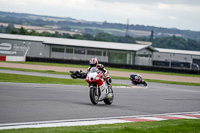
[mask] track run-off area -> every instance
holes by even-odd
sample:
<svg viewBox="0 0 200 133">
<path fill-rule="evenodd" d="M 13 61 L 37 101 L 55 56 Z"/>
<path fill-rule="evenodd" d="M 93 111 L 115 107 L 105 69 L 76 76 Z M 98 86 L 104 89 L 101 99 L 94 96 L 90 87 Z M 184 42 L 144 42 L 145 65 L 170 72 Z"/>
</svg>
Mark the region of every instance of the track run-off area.
<svg viewBox="0 0 200 133">
<path fill-rule="evenodd" d="M 198 119 L 200 115 L 200 91 L 199 86 L 190 86 L 155 83 L 148 82 L 148 87 L 136 86 L 113 86 L 114 94 L 114 101 L 112 105 L 106 105 L 100 101 L 98 105 L 94 105 L 90 102 L 89 93 L 89 87 L 81 85 L 70 85 L 48 84 L 26 83 L 18 83 L 0 82 L 0 129 L 24 128 L 33 127 L 42 127 L 63 126 L 84 125 L 118 123 L 137 121 L 141 119 L 146 121 L 163 120 L 172 118 L 177 119 L 181 119 L 185 118 L 192 119 Z M 11 73 L 16 74 L 37 76 L 62 78 L 69 79 L 69 75 L 50 74 L 30 72 L 25 72 L 6 70 L 1 70 L 0 73 Z M 129 85 L 132 84 L 127 80 L 113 80 L 114 83 Z"/>
<path fill-rule="evenodd" d="M 176 85 L 163 84 L 153 83 L 149 83 L 149 88 L 137 87 L 113 87 L 115 96 L 113 105 L 105 105 L 102 101 L 98 105 L 94 105 L 90 102 L 89 95 L 89 88 L 86 86 L 76 85 L 58 85 L 50 84 L 16 83 L 5 83 L 1 82 L 0 85 L 0 127 L 8 126 L 10 124 L 17 123 L 42 122 L 46 121 L 48 124 L 48 121 L 65 121 L 70 120 L 70 121 L 83 119 L 87 121 L 91 119 L 101 119 L 103 120 L 111 118 L 125 118 L 129 116 L 137 116 L 161 114 L 183 112 L 198 112 L 200 109 L 200 94 L 199 87 Z M 102 123 L 106 123 L 105 121 Z"/>
</svg>

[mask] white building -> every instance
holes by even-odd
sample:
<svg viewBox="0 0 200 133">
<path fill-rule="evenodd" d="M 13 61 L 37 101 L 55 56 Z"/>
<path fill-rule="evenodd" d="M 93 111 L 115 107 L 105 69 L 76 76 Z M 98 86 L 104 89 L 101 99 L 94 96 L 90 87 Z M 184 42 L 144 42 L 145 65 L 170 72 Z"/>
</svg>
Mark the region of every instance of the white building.
<svg viewBox="0 0 200 133">
<path fill-rule="evenodd" d="M 93 57 L 97 57 L 100 62 L 106 62 L 119 64 L 123 64 L 142 65 L 152 66 L 152 56 L 154 51 L 157 51 L 152 46 L 148 45 L 130 44 L 124 43 L 102 42 L 97 41 L 79 40 L 72 39 L 56 38 L 48 37 L 28 36 L 22 35 L 4 34 L 0 34 L 0 55 L 10 59 L 13 57 L 13 59 L 20 56 L 36 57 L 47 58 L 68 59 L 73 60 L 88 60 Z M 30 48 L 27 53 L 25 56 L 26 51 L 28 47 Z M 4 48 L 7 47 L 7 49 Z"/>
<path fill-rule="evenodd" d="M 191 64 L 198 64 L 200 67 L 200 52 L 198 51 L 176 50 L 172 49 L 154 48 L 149 45 L 144 45 L 123 43 L 105 42 L 94 41 L 82 40 L 69 39 L 59 38 L 46 37 L 34 36 L 18 35 L 10 34 L 0 34 L 0 60 L 15 61 L 25 61 L 25 57 L 51 58 L 58 59 L 76 60 L 87 61 L 93 57 L 97 57 L 100 62 L 106 62 L 116 64 L 142 65 L 147 66 L 160 66 L 167 67 L 192 68 L 196 66 Z"/>
<path fill-rule="evenodd" d="M 197 66 L 194 64 L 198 64 L 200 67 L 200 52 L 198 51 L 179 50 L 172 49 L 156 48 L 155 49 L 159 51 L 158 52 L 154 52 L 153 55 L 153 65 L 158 66 L 175 67 L 191 68 Z"/>
</svg>

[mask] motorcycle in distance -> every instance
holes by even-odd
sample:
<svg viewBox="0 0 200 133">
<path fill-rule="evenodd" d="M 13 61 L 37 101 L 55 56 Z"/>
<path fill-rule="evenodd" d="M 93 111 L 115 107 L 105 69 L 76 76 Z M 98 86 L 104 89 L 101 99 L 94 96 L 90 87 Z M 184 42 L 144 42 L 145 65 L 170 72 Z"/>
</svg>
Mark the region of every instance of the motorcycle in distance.
<svg viewBox="0 0 200 133">
<path fill-rule="evenodd" d="M 110 84 L 108 88 L 108 84 L 106 82 L 105 75 L 103 75 L 103 72 L 99 70 L 95 67 L 92 67 L 88 73 L 86 79 L 87 83 L 88 82 L 90 89 L 89 93 L 91 102 L 95 105 L 98 104 L 99 101 L 104 101 L 105 104 L 110 105 L 112 104 L 114 97 L 113 88 L 112 90 L 112 85 Z"/>
<path fill-rule="evenodd" d="M 81 70 L 76 70 L 78 71 L 70 71 L 71 75 L 70 76 L 74 79 L 78 78 L 85 79 L 87 75 L 87 73 Z"/>
<path fill-rule="evenodd" d="M 130 75 L 130 79 L 133 85 L 136 85 L 141 84 L 145 86 L 147 86 L 147 83 L 143 80 L 141 75 L 137 74 L 135 75 L 131 74 L 133 75 Z"/>
</svg>

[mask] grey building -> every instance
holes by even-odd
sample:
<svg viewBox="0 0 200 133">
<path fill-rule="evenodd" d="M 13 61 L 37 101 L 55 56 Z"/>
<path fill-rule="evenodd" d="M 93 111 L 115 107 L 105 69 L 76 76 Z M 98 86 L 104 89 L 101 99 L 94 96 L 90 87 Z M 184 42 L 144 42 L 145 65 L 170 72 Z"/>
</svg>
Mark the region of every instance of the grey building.
<svg viewBox="0 0 200 133">
<path fill-rule="evenodd" d="M 152 58 L 153 52 L 158 51 L 151 46 L 147 45 L 129 44 L 124 43 L 102 42 L 94 41 L 78 40 L 72 39 L 54 38 L 48 37 L 28 36 L 22 35 L 4 34 L 0 34 L 0 55 L 1 57 L 5 56 L 7 61 L 13 61 L 17 59 L 23 61 L 26 56 L 31 57 L 54 58 L 60 59 L 83 60 L 88 60 L 93 57 L 97 57 L 100 62 L 104 62 L 124 64 L 142 65 L 151 66 L 152 64 Z"/>
<path fill-rule="evenodd" d="M 78 60 L 82 60 L 87 61 L 93 57 L 97 57 L 100 62 L 105 62 L 121 64 L 141 65 L 148 66 L 158 66 L 171 67 L 188 68 L 192 69 L 197 63 L 200 67 L 200 51 L 195 51 L 179 50 L 169 49 L 153 48 L 152 46 L 148 45 L 131 44 L 121 43 L 106 42 L 92 41 L 82 40 L 68 39 L 47 37 L 31 36 L 20 35 L 6 34 L 0 34 L 0 60 L 15 61 L 25 61 L 26 56 L 31 57 L 52 58 L 59 59 Z"/>
<path fill-rule="evenodd" d="M 200 65 L 200 52 L 198 51 L 179 50 L 172 49 L 154 48 L 159 52 L 154 52 L 153 55 L 153 65 L 158 66 L 174 67 L 181 68 L 200 69 L 198 68 Z"/>
</svg>

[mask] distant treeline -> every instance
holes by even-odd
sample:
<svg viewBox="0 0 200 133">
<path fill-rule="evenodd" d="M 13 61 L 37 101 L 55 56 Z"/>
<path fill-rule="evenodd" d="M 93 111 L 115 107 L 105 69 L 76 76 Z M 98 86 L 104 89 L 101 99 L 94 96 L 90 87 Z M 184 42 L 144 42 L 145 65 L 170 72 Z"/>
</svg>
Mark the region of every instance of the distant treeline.
<svg viewBox="0 0 200 133">
<path fill-rule="evenodd" d="M 70 31 L 68 30 L 73 30 L 77 29 L 81 31 L 82 33 L 86 32 L 87 33 L 92 34 L 95 32 L 100 32 L 105 31 L 103 32 L 109 33 L 116 36 L 124 36 L 124 32 L 120 32 L 126 29 L 126 24 L 114 23 L 103 22 L 99 23 L 99 22 L 79 21 L 75 19 L 71 18 L 65 18 L 48 16 L 44 16 L 29 14 L 17 13 L 5 12 L 1 12 L 0 10 L 0 20 L 1 22 L 17 24 L 23 25 L 40 26 L 50 25 L 53 26 L 55 25 L 60 27 L 60 29 Z M 131 24 L 128 26 L 130 31 L 132 30 L 147 31 L 149 32 L 153 30 L 154 32 L 154 36 L 155 38 L 171 36 L 172 35 L 181 35 L 182 38 L 195 40 L 199 42 L 200 42 L 200 32 L 187 30 L 181 30 L 174 28 L 165 28 L 152 26 L 136 25 Z M 131 33 L 130 36 L 136 37 L 137 35 L 135 36 Z"/>
<path fill-rule="evenodd" d="M 102 41 L 109 42 L 113 42 L 130 43 L 136 43 L 135 38 L 129 36 L 125 36 L 121 37 L 115 36 L 114 35 L 102 32 L 101 32 L 96 35 L 86 34 L 88 33 L 80 34 L 75 34 L 71 35 L 67 33 L 62 33 L 62 34 L 58 32 L 53 33 L 45 32 L 40 33 L 34 30 L 29 31 L 25 29 L 22 26 L 20 29 L 14 28 L 14 25 L 10 24 L 6 27 L 1 25 L 0 28 L 0 33 L 4 33 L 17 34 L 23 35 L 40 36 L 50 37 L 65 38 L 74 39 L 87 40 Z"/>
<path fill-rule="evenodd" d="M 171 37 L 166 37 L 158 38 L 154 39 L 153 35 L 153 31 L 152 31 L 150 36 L 148 37 L 137 37 L 137 38 L 129 36 L 115 36 L 111 34 L 103 32 L 101 32 L 95 35 L 87 34 L 88 33 L 80 34 L 75 34 L 71 35 L 67 33 L 63 33 L 61 34 L 58 32 L 53 33 L 45 32 L 40 33 L 35 31 L 35 30 L 28 31 L 22 27 L 19 29 L 14 28 L 14 25 L 10 24 L 6 27 L 1 25 L 0 28 L 0 33 L 20 34 L 21 35 L 41 36 L 49 37 L 66 38 L 74 39 L 87 40 L 99 41 L 112 42 L 128 43 L 135 44 L 137 40 L 142 41 L 150 41 L 152 42 L 152 46 L 160 48 L 177 49 L 185 50 L 189 50 L 200 51 L 200 42 L 198 42 L 194 40 L 177 37 L 175 35 Z"/>
<path fill-rule="evenodd" d="M 196 51 L 200 51 L 200 42 L 195 41 L 197 40 L 186 39 L 174 36 L 173 37 L 169 37 L 157 38 L 153 40 L 152 46 L 155 47 L 162 48 L 173 49 L 188 50 Z"/>
</svg>

